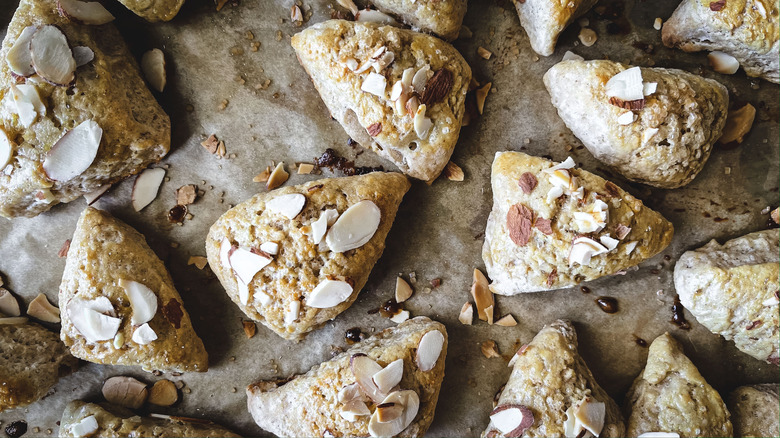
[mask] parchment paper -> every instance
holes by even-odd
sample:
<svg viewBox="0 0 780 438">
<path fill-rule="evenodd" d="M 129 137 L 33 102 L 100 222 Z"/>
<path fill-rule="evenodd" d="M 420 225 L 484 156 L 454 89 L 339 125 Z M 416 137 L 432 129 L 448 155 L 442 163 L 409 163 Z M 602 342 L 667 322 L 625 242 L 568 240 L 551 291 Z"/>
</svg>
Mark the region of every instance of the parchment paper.
<svg viewBox="0 0 780 438">
<path fill-rule="evenodd" d="M 255 381 L 304 372 L 346 346 L 344 330 L 356 326 L 369 333 L 393 325 L 388 319 L 366 313 L 392 297 L 397 274 L 416 273 L 415 295 L 405 304 L 413 316 L 426 315 L 445 323 L 451 337 L 443 387 L 429 436 L 476 436 L 486 427 L 493 396 L 510 374 L 504 358 L 485 359 L 479 344 L 492 338 L 507 358 L 545 324 L 562 317 L 575 321 L 581 352 L 601 385 L 620 403 L 631 382 L 644 366 L 647 350 L 635 343 L 635 335 L 649 342 L 666 330 L 682 341 L 687 354 L 722 395 L 741 384 L 778 381 L 778 369 L 750 357 L 701 326 L 685 311 L 693 329 L 685 332 L 669 322 L 674 294 L 672 275 L 674 262 L 682 252 L 702 245 L 712 238 L 727 239 L 767 227 L 768 216 L 759 213 L 766 205 L 778 205 L 778 86 L 746 78 L 742 72 L 729 77 L 710 72 L 704 54 L 688 54 L 664 48 L 652 24 L 656 17 L 669 18 L 677 0 L 601 4 L 624 6 L 632 31 L 627 35 L 609 35 L 606 21 L 592 11 L 586 15 L 600 39 L 589 49 L 577 43 L 578 24 L 565 31 L 553 56 L 539 59 L 532 51 L 511 3 L 503 0 L 471 0 L 465 20 L 474 37 L 454 43 L 470 63 L 477 81 L 494 83 L 482 117 L 463 129 L 453 159 L 466 173 L 463 183 L 440 178 L 430 186 L 416 181 L 401 206 L 383 254 L 355 305 L 300 343 L 285 341 L 260 325 L 255 338 L 247 339 L 241 327 L 242 315 L 211 274 L 186 264 L 191 255 L 205 255 L 204 240 L 209 226 L 229 207 L 266 188 L 251 179 L 273 161 L 310 162 L 329 147 L 352 159 L 361 150 L 347 145 L 348 136 L 328 112 L 288 44 L 290 36 L 301 29 L 290 23 L 291 0 L 242 0 L 217 12 L 211 1 L 190 0 L 171 23 L 148 24 L 126 12 L 118 3 L 109 5 L 136 57 L 156 46 L 166 53 L 169 84 L 158 98 L 173 121 L 172 151 L 161 163 L 170 167 L 158 198 L 139 214 L 129 205 L 133 178 L 115 187 L 96 204 L 142 231 L 168 267 L 211 357 L 208 373 L 157 377 L 133 368 L 85 364 L 74 374 L 61 380 L 47 397 L 32 405 L 0 414 L 3 424 L 26 418 L 30 436 L 54 434 L 65 404 L 74 399 L 101 401 L 101 383 L 111 375 L 132 375 L 151 383 L 162 377 L 186 383 L 180 404 L 153 411 L 208 418 L 248 436 L 266 435 L 252 421 L 246 409 L 245 386 Z M 457 316 L 468 295 L 473 267 L 483 267 L 481 256 L 484 229 L 491 206 L 490 165 L 497 150 L 521 150 L 562 160 L 569 154 L 588 171 L 609 175 L 560 121 L 542 83 L 542 74 L 568 50 L 590 58 L 606 58 L 638 64 L 684 68 L 720 80 L 729 87 L 732 101 L 750 102 L 759 110 L 755 125 L 743 144 L 736 148 L 716 147 L 702 173 L 689 186 L 674 190 L 652 189 L 611 177 L 675 224 L 674 241 L 664 252 L 626 275 L 599 279 L 586 285 L 593 291 L 587 295 L 578 288 L 497 298 L 497 317 L 511 312 L 520 322 L 516 327 L 459 324 Z M 27 303 L 41 291 L 55 304 L 65 259 L 56 256 L 64 241 L 70 238 L 85 202 L 81 199 L 31 219 L 0 220 L 0 269 L 7 286 Z M 189 209 L 193 217 L 181 226 L 169 224 L 166 212 L 175 205 L 174 191 L 184 184 L 195 184 L 206 193 Z M 304 0 L 305 26 L 330 18 L 334 0 Z M 199 144 L 211 132 L 226 142 L 227 158 L 218 160 Z M 599 296 L 617 297 L 619 312 L 604 314 L 593 301 Z M 357 164 L 393 166 L 367 151 L 357 156 Z M 16 3 L 8 0 L 0 8 L 0 27 L 10 20 Z M 443 279 L 442 285 L 427 295 L 422 291 L 434 277 Z M 293 174 L 287 184 L 298 184 L 320 176 Z M 638 42 L 654 45 L 653 56 L 631 45 Z M 475 53 L 480 45 L 494 53 L 488 61 Z M 268 89 L 255 89 L 269 80 Z"/>
</svg>

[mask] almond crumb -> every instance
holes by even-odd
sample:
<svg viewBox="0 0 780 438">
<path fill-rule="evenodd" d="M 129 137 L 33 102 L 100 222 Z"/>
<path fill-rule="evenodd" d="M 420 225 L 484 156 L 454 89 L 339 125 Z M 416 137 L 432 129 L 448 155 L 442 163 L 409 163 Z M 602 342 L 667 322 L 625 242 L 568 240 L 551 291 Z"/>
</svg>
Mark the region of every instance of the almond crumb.
<svg viewBox="0 0 780 438">
<path fill-rule="evenodd" d="M 72 240 L 69 239 L 65 240 L 62 246 L 58 252 L 58 257 L 62 258 L 67 256 L 70 247 L 71 241 Z M 0 286 L 2 285 L 2 281 L 0 279 Z"/>
<path fill-rule="evenodd" d="M 197 186 L 191 184 L 185 185 L 176 190 L 176 195 L 177 205 L 187 205 L 191 204 L 196 200 L 197 196 Z"/>
<path fill-rule="evenodd" d="M 752 127 L 756 113 L 756 109 L 749 103 L 737 110 L 729 112 L 721 137 L 718 141 L 722 144 L 733 142 L 741 143 Z"/>
<path fill-rule="evenodd" d="M 202 142 L 201 141 L 201 145 L 209 151 L 209 153 L 214 154 L 217 152 L 218 144 L 219 146 L 219 141 L 216 135 L 215 134 L 211 134 L 207 139 Z"/>
<path fill-rule="evenodd" d="M 478 111 L 480 115 L 483 114 L 484 107 L 486 98 L 489 92 L 493 82 L 489 82 L 482 87 L 477 89 L 475 93 Z"/>
<path fill-rule="evenodd" d="M 303 15 L 301 10 L 299 6 L 297 5 L 293 5 L 291 9 L 291 20 L 294 24 L 296 26 L 301 26 L 303 22 Z"/>
<path fill-rule="evenodd" d="M 226 152 L 226 149 L 224 141 L 219 141 L 218 146 L 216 151 L 216 155 L 220 158 L 224 157 Z"/>
<path fill-rule="evenodd" d="M 272 172 L 271 172 L 266 184 L 268 190 L 272 190 L 282 185 L 288 179 L 289 175 L 284 168 L 284 163 L 280 161 L 279 165 L 278 163 Z"/>
<path fill-rule="evenodd" d="M 451 181 L 456 181 L 460 182 L 464 180 L 464 173 L 462 169 L 458 165 L 451 161 L 445 166 L 444 172 L 445 176 Z"/>
<path fill-rule="evenodd" d="M 204 269 L 208 262 L 207 258 L 202 256 L 191 256 L 188 261 L 188 265 L 193 265 L 193 264 L 200 270 Z"/>
<path fill-rule="evenodd" d="M 478 318 L 484 321 L 488 321 L 487 308 L 490 307 L 492 311 L 494 303 L 493 293 L 489 289 L 488 281 L 484 275 L 480 270 L 475 268 L 473 272 L 473 281 L 471 289 L 471 294 L 475 301 L 476 305 Z"/>
<path fill-rule="evenodd" d="M 772 219 L 776 224 L 780 224 L 780 208 L 775 208 L 770 214 L 770 216 Z"/>
<path fill-rule="evenodd" d="M 483 355 L 488 359 L 493 358 L 500 357 L 495 341 L 491 340 L 486 340 L 481 345 L 481 350 Z"/>
<path fill-rule="evenodd" d="M 251 321 L 242 321 L 242 323 L 243 329 L 247 337 L 248 338 L 252 338 L 256 333 L 256 327 L 257 329 L 255 322 Z"/>
<path fill-rule="evenodd" d="M 501 318 L 497 321 L 496 320 L 496 325 L 508 327 L 514 326 L 518 325 L 515 319 L 511 314 L 507 314 Z"/>
<path fill-rule="evenodd" d="M 470 302 L 466 302 L 463 306 L 459 314 L 458 318 L 461 323 L 465 325 L 472 325 L 473 319 L 473 307 Z"/>
<path fill-rule="evenodd" d="M 267 182 L 270 176 L 271 172 L 270 167 L 267 167 L 264 171 L 257 175 L 253 178 L 253 182 Z"/>
<path fill-rule="evenodd" d="M 492 57 L 492 52 L 488 51 L 488 50 L 481 46 L 477 48 L 477 51 L 478 55 L 483 58 L 483 59 L 488 60 Z"/>
<path fill-rule="evenodd" d="M 298 166 L 297 173 L 300 174 L 309 174 L 313 171 L 314 167 L 314 165 L 309 163 L 299 163 Z"/>
</svg>

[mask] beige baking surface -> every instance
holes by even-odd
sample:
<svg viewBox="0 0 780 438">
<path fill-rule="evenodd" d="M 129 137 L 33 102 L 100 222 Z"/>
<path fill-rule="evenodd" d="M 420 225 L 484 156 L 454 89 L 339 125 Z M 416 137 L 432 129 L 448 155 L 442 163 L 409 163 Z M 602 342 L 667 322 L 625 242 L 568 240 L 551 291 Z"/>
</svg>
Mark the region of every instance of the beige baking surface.
<svg viewBox="0 0 780 438">
<path fill-rule="evenodd" d="M 171 23 L 148 25 L 117 7 L 118 23 L 137 56 L 154 46 L 163 49 L 168 59 L 169 85 L 159 99 L 173 120 L 172 152 L 163 162 L 170 167 L 158 199 L 139 214 L 130 207 L 131 180 L 118 185 L 97 203 L 144 233 L 167 265 L 211 357 L 209 373 L 167 377 L 187 384 L 181 404 L 156 411 L 209 418 L 248 436 L 264 435 L 247 414 L 244 388 L 253 381 L 303 372 L 330 357 L 334 348 L 345 347 L 344 330 L 355 326 L 371 332 L 393 324 L 387 319 L 366 313 L 391 297 L 397 273 L 417 272 L 416 293 L 406 306 L 413 315 L 427 315 L 446 324 L 451 337 L 444 384 L 430 436 L 478 436 L 487 422 L 493 396 L 509 375 L 504 359 L 484 359 L 478 346 L 486 339 L 496 340 L 502 354 L 511 354 L 518 344 L 528 342 L 543 325 L 557 318 L 572 318 L 579 333 L 580 350 L 602 386 L 619 401 L 644 364 L 647 350 L 635 344 L 635 335 L 649 341 L 666 330 L 672 332 L 707 379 L 722 392 L 747 383 L 778 381 L 778 368 L 754 360 L 692 321 L 693 330 L 683 332 L 669 322 L 673 297 L 672 264 L 682 252 L 715 238 L 724 239 L 765 228 L 768 218 L 759 211 L 778 202 L 778 86 L 759 81 L 755 91 L 742 72 L 730 78 L 702 70 L 727 84 L 733 100 L 752 102 L 759 110 L 756 124 L 742 146 L 727 150 L 717 146 L 702 173 L 688 186 L 675 190 L 651 189 L 613 179 L 673 222 L 677 232 L 670 247 L 634 272 L 588 283 L 591 295 L 572 289 L 497 298 L 498 314 L 512 313 L 520 322 L 517 327 L 462 326 L 457 320 L 458 311 L 467 299 L 472 267 L 481 267 L 482 235 L 492 203 L 488 172 L 495 152 L 509 149 L 566 159 L 565 145 L 580 146 L 558 117 L 542 84 L 542 74 L 569 49 L 588 58 L 608 57 L 637 64 L 681 67 L 695 72 L 707 62 L 705 56 L 657 48 L 651 57 L 631 45 L 637 41 L 660 46 L 660 33 L 651 27 L 656 16 L 669 17 L 675 0 L 625 3 L 634 32 L 626 36 L 609 36 L 605 20 L 587 14 L 600 39 L 593 47 L 574 46 L 579 26 L 565 31 L 554 56 L 537 60 L 509 1 L 473 0 L 465 20 L 474 38 L 455 43 L 470 63 L 478 80 L 494 82 L 483 118 L 464 128 L 452 159 L 465 170 L 465 182 L 436 181 L 431 187 L 417 181 L 402 204 L 386 250 L 355 305 L 301 343 L 286 342 L 261 326 L 253 339 L 246 339 L 241 326 L 241 314 L 216 281 L 186 262 L 191 255 L 205 255 L 203 243 L 209 226 L 232 204 L 238 203 L 265 187 L 251 180 L 272 161 L 308 162 L 330 147 L 353 159 L 355 153 L 341 127 L 332 120 L 289 45 L 289 36 L 299 29 L 289 23 L 291 0 L 242 0 L 217 12 L 209 0 L 190 0 Z M 85 201 L 78 200 L 32 219 L 0 220 L 0 270 L 9 288 L 28 302 L 41 291 L 55 302 L 64 261 L 56 255 L 63 242 L 70 237 Z M 100 400 L 100 385 L 107 376 L 131 374 L 152 383 L 157 377 L 129 368 L 86 364 L 75 374 L 61 380 L 48 397 L 28 407 L 0 414 L 3 425 L 22 418 L 29 422 L 28 436 L 42 435 L 58 421 L 66 403 L 73 399 Z M 180 227 L 169 225 L 165 214 L 175 204 L 174 189 L 195 183 L 207 193 L 190 208 L 193 218 Z M 218 160 L 198 144 L 211 132 L 225 140 L 230 159 Z M 305 0 L 304 9 L 314 12 L 306 25 L 329 18 L 333 0 Z M 603 167 L 582 147 L 569 153 L 586 169 L 604 175 Z M 600 311 L 593 300 L 602 294 L 618 298 L 620 311 L 611 315 Z M 367 152 L 357 157 L 360 165 L 381 164 L 393 168 Z M 0 23 L 8 23 L 13 12 L 8 0 L 0 6 Z M 440 276 L 444 283 L 429 295 L 421 292 L 429 281 Z M 487 61 L 475 55 L 479 45 L 495 54 Z M 290 185 L 314 179 L 314 175 L 292 175 Z M 268 90 L 254 89 L 270 78 Z M 250 51 L 252 42 L 261 42 L 257 52 Z M 229 102 L 224 110 L 218 110 L 224 98 Z"/>
</svg>

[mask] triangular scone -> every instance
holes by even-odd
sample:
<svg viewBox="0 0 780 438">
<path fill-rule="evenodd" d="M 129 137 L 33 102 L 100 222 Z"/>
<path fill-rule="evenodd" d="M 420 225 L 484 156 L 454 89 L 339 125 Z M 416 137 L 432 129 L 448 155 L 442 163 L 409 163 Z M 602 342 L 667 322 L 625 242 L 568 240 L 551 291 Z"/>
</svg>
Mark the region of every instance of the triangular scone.
<svg viewBox="0 0 780 438">
<path fill-rule="evenodd" d="M 82 401 L 73 401 L 67 404 L 60 422 L 59 437 L 85 437 L 89 436 L 104 437 L 168 437 L 191 438 L 211 437 L 216 438 L 231 438 L 240 436 L 218 425 L 206 420 L 177 416 L 157 415 L 153 417 L 141 417 L 136 413 L 121 407 L 104 404 L 87 403 Z"/>
<path fill-rule="evenodd" d="M 570 437 L 583 436 L 618 437 L 626 436 L 624 422 L 617 403 L 599 386 L 577 349 L 578 344 L 576 331 L 569 321 L 559 320 L 544 327 L 530 343 L 520 348 L 510 362 L 513 369 L 508 381 L 501 391 L 497 405 L 491 413 L 490 421 L 482 437 L 541 437 L 564 436 Z"/>
<path fill-rule="evenodd" d="M 61 202 L 67 202 L 136 173 L 165 156 L 170 147 L 170 121 L 147 88 L 135 62 L 118 31 L 111 23 L 98 26 L 78 24 L 58 14 L 56 0 L 22 0 L 8 28 L 0 55 L 0 118 L 0 137 L 5 133 L 11 141 L 11 152 L 7 163 L 0 143 L 0 216 L 34 216 Z M 44 27 L 50 37 L 62 31 L 72 52 L 87 56 L 90 49 L 95 58 L 75 70 L 75 81 L 69 86 L 54 86 L 33 73 L 31 77 L 17 79 L 9 66 L 8 56 L 15 44 L 19 42 L 16 52 L 23 52 L 22 33 L 29 36 L 28 26 Z M 93 161 L 88 153 L 51 153 L 55 144 L 84 151 L 92 141 L 100 143 Z M 59 141 L 78 126 L 80 130 L 67 138 L 79 137 L 74 141 Z"/>
<path fill-rule="evenodd" d="M 122 4 L 137 15 L 151 22 L 168 21 L 174 18 L 183 4 L 185 0 L 119 0 Z"/>
<path fill-rule="evenodd" d="M 398 18 L 403 22 L 410 25 L 415 30 L 428 33 L 433 33 L 449 41 L 457 39 L 467 7 L 467 0 L 370 0 L 370 3 L 380 11 L 389 14 Z"/>
<path fill-rule="evenodd" d="M 668 20 L 664 22 L 662 32 L 663 43 L 668 47 L 677 47 L 687 52 L 702 51 L 722 51 L 736 58 L 748 76 L 761 77 L 773 83 L 780 83 L 780 6 L 776 0 L 683 0 Z"/>
<path fill-rule="evenodd" d="M 777 228 L 752 233 L 731 240 L 722 245 L 713 240 L 701 248 L 684 253 L 675 265 L 674 276 L 675 288 L 683 305 L 696 317 L 697 321 L 713 332 L 735 342 L 736 348 L 758 359 L 777 365 L 779 361 L 778 347 L 780 343 L 780 325 L 778 319 L 778 308 L 780 304 L 778 280 L 780 273 L 780 232 Z"/>
<path fill-rule="evenodd" d="M 644 433 L 653 432 L 677 433 L 682 437 L 732 437 L 732 426 L 727 408 L 717 391 L 708 384 L 691 361 L 685 356 L 679 343 L 666 332 L 654 340 L 649 349 L 646 367 L 634 382 L 627 395 L 626 406 L 628 415 L 627 436 L 636 437 Z"/>
<path fill-rule="evenodd" d="M 471 69 L 461 55 L 449 44 L 435 37 L 396 27 L 340 20 L 331 20 L 312 26 L 292 37 L 292 43 L 301 64 L 309 74 L 331 114 L 354 140 L 396 164 L 403 172 L 415 178 L 430 182 L 436 178 L 447 164 L 457 141 L 465 108 L 465 99 L 471 76 Z"/>
<path fill-rule="evenodd" d="M 182 372 L 196 371 L 205 372 L 208 368 L 208 357 L 202 342 L 193 329 L 190 318 L 164 264 L 148 246 L 143 235 L 119 220 L 102 211 L 87 206 L 79 220 L 68 253 L 59 295 L 62 322 L 61 337 L 74 356 L 95 363 L 117 365 L 138 365 L 147 371 Z"/>
<path fill-rule="evenodd" d="M 69 353 L 56 334 L 33 322 L 29 322 L 25 317 L 5 318 L 0 317 L 0 412 L 29 404 L 43 397 L 61 376 L 76 368 L 78 360 Z"/>
<path fill-rule="evenodd" d="M 583 143 L 596 158 L 613 167 L 621 174 L 632 180 L 663 188 L 675 188 L 690 183 L 703 167 L 709 157 L 713 145 L 721 135 L 728 111 L 728 92 L 726 87 L 714 80 L 676 69 L 630 67 L 616 62 L 599 60 L 590 61 L 568 60 L 554 65 L 544 76 L 544 81 L 560 116 L 568 127 Z"/>
<path fill-rule="evenodd" d="M 727 405 L 730 412 L 735 437 L 780 437 L 780 419 L 778 415 L 780 411 L 780 386 L 776 383 L 751 385 L 738 387 L 729 394 Z"/>
<path fill-rule="evenodd" d="M 494 293 L 506 295 L 563 288 L 611 274 L 635 265 L 661 251 L 670 243 L 674 227 L 658 213 L 646 207 L 643 203 L 609 181 L 577 167 L 571 158 L 557 164 L 549 160 L 516 152 L 498 152 L 492 166 L 493 207 L 488 219 L 482 256 L 489 276 L 493 282 L 490 287 Z"/>
<path fill-rule="evenodd" d="M 340 314 L 353 303 L 385 247 L 385 239 L 392 225 L 399 205 L 410 184 L 406 177 L 398 173 L 375 172 L 366 175 L 318 180 L 301 185 L 284 187 L 267 193 L 258 194 L 228 211 L 211 227 L 205 244 L 210 266 L 231 298 L 247 316 L 262 323 L 286 339 L 302 339 L 307 333 Z"/>
<path fill-rule="evenodd" d="M 597 0 L 572 0 L 568 1 L 548 0 L 513 0 L 515 4 L 522 26 L 528 34 L 531 46 L 536 53 L 543 56 L 549 56 L 553 54 L 558 38 L 565 28 L 576 19 L 587 12 L 592 6 L 596 4 Z"/>
<path fill-rule="evenodd" d="M 385 330 L 363 341 L 331 360 L 314 367 L 306 374 L 279 381 L 263 381 L 250 385 L 247 390 L 249 412 L 260 427 L 280 437 L 312 437 L 335 436 L 341 437 L 390 436 L 416 437 L 424 435 L 432 421 L 444 373 L 447 344 L 447 334 L 444 325 L 424 317 L 417 317 Z M 396 405 L 376 408 L 384 402 Z"/>
</svg>

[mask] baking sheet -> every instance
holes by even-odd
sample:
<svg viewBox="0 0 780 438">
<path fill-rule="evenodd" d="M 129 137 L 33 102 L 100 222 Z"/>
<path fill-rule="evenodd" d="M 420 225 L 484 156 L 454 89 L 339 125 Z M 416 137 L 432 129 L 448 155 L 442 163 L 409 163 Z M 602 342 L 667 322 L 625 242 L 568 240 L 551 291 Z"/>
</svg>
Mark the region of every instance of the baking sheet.
<svg viewBox="0 0 780 438">
<path fill-rule="evenodd" d="M 157 377 L 133 368 L 84 363 L 78 372 L 61 380 L 46 398 L 29 406 L 0 414 L 3 425 L 23 418 L 29 423 L 28 436 L 55 434 L 64 405 L 75 398 L 99 402 L 101 383 L 111 375 L 131 375 L 151 383 L 162 377 L 185 383 L 180 404 L 154 411 L 211 419 L 246 436 L 268 435 L 251 421 L 243 388 L 255 381 L 304 372 L 346 346 L 344 331 L 355 326 L 370 334 L 394 323 L 367 312 L 393 296 L 396 275 L 416 273 L 415 294 L 405 307 L 415 316 L 427 315 L 446 324 L 450 337 L 444 382 L 430 436 L 477 436 L 486 426 L 493 396 L 510 374 L 504 359 L 486 359 L 480 352 L 480 343 L 492 338 L 507 357 L 545 324 L 561 317 L 575 321 L 582 353 L 600 384 L 620 403 L 628 387 L 644 365 L 647 350 L 635 342 L 636 336 L 649 342 L 666 330 L 682 341 L 687 354 L 722 395 L 741 384 L 779 381 L 777 368 L 755 360 L 701 326 L 686 312 L 693 329 L 685 332 L 669 322 L 674 295 L 672 265 L 682 252 L 702 245 L 712 238 L 727 239 L 767 227 L 768 216 L 759 212 L 765 207 L 778 205 L 778 86 L 746 78 L 742 71 L 730 78 L 710 72 L 704 54 L 686 54 L 664 48 L 652 25 L 656 16 L 668 18 L 677 0 L 601 2 L 602 14 L 627 18 L 631 33 L 611 36 L 606 28 L 611 22 L 592 11 L 586 15 L 600 39 L 590 48 L 577 45 L 577 23 L 565 31 L 553 56 L 541 59 L 532 52 L 510 1 L 472 0 L 465 21 L 474 37 L 454 43 L 471 65 L 477 81 L 494 83 L 482 118 L 463 128 L 453 159 L 466 173 L 463 183 L 439 179 L 430 186 L 416 181 L 401 206 L 383 255 L 354 306 L 300 343 L 285 341 L 260 325 L 252 340 L 243 335 L 241 314 L 211 274 L 186 265 L 191 255 L 205 255 L 204 242 L 209 226 L 231 206 L 266 188 L 251 179 L 272 162 L 310 162 L 329 147 L 362 165 L 394 166 L 348 145 L 345 131 L 332 119 L 289 45 L 290 36 L 301 29 L 290 23 L 291 0 L 242 0 L 217 11 L 211 2 L 190 0 L 172 22 L 151 25 L 111 3 L 118 25 L 136 56 L 156 46 L 166 52 L 169 84 L 158 98 L 172 120 L 172 149 L 162 164 L 169 167 L 159 197 L 139 214 L 130 207 L 132 178 L 115 187 L 96 204 L 142 231 L 168 267 L 208 351 L 211 368 L 207 373 Z M 588 283 L 590 295 L 578 288 L 497 298 L 497 315 L 513 314 L 520 323 L 515 327 L 459 324 L 456 316 L 468 296 L 473 267 L 483 267 L 481 252 L 484 228 L 492 204 L 489 175 L 495 151 L 518 150 L 562 160 L 571 155 L 583 168 L 604 176 L 610 175 L 566 128 L 553 109 L 541 77 L 568 49 L 588 58 L 605 58 L 638 64 L 684 68 L 720 80 L 729 87 L 732 101 L 751 102 L 758 110 L 757 121 L 741 147 L 716 147 L 702 173 L 689 186 L 674 190 L 653 189 L 612 178 L 673 222 L 676 232 L 671 246 L 627 275 L 604 278 Z M 0 271 L 7 286 L 27 303 L 41 291 L 54 303 L 65 260 L 56 255 L 65 240 L 70 238 L 85 201 L 80 199 L 31 219 L 0 220 Z M 185 184 L 195 184 L 206 193 L 189 209 L 193 217 L 181 226 L 169 224 L 166 214 L 175 204 L 174 190 Z M 304 0 L 305 26 L 330 18 L 334 0 Z M 226 143 L 227 157 L 219 161 L 198 144 L 212 132 Z M 604 314 L 593 301 L 599 296 L 617 297 L 619 312 Z M 0 8 L 0 26 L 7 25 L 16 3 L 6 0 Z M 287 184 L 303 183 L 319 176 L 293 174 Z M 434 277 L 444 280 L 431 294 L 422 291 Z M 494 53 L 489 61 L 475 53 L 480 45 Z M 648 55 L 641 43 L 654 45 L 654 54 Z"/>
</svg>

